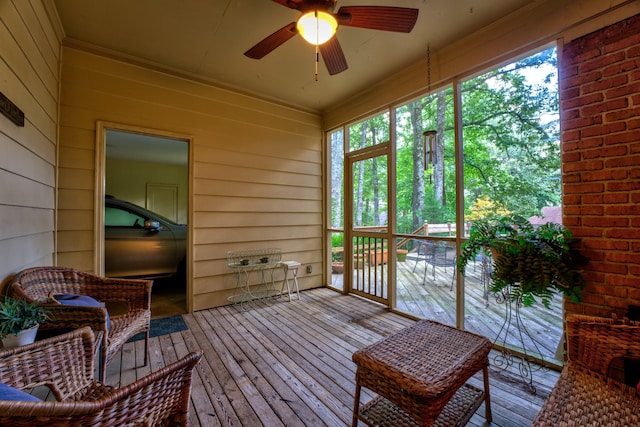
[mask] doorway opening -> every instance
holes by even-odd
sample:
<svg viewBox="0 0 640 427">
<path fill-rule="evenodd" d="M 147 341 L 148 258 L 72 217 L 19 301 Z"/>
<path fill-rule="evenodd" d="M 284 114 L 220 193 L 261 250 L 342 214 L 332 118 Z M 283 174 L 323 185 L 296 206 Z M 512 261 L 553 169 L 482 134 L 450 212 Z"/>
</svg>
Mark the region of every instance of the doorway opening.
<svg viewBox="0 0 640 427">
<path fill-rule="evenodd" d="M 154 280 L 152 295 L 152 317 L 156 318 L 189 312 L 191 307 L 190 252 L 189 163 L 190 137 L 173 133 L 114 124 L 100 123 L 98 127 L 98 145 L 96 199 L 96 230 L 97 236 L 96 261 L 98 273 L 110 277 L 145 278 Z"/>
</svg>

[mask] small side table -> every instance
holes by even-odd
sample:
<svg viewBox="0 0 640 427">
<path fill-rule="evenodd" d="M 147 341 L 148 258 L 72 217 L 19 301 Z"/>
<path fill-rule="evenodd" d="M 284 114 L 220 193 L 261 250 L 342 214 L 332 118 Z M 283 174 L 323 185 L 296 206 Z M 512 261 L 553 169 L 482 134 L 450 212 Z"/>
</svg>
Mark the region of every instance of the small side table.
<svg viewBox="0 0 640 427">
<path fill-rule="evenodd" d="M 296 261 L 281 261 L 280 263 L 284 270 L 284 277 L 281 289 L 281 295 L 283 295 L 284 288 L 286 284 L 287 290 L 287 294 L 290 302 L 291 300 L 291 286 L 289 280 L 289 270 L 292 274 L 293 283 L 295 287 L 295 294 L 297 295 L 297 299 L 300 300 L 299 287 L 297 277 L 298 270 L 301 264 Z"/>
<path fill-rule="evenodd" d="M 491 343 L 487 338 L 430 320 L 421 321 L 363 349 L 356 351 L 352 358 L 357 365 L 354 409 L 352 427 L 356 426 L 359 419 L 370 425 L 383 426 L 454 426 L 465 425 L 484 400 L 486 420 L 492 422 L 488 373 L 488 355 L 491 349 Z M 482 369 L 484 376 L 484 392 L 466 383 L 468 379 Z M 361 387 L 365 387 L 380 395 L 360 408 Z"/>
</svg>

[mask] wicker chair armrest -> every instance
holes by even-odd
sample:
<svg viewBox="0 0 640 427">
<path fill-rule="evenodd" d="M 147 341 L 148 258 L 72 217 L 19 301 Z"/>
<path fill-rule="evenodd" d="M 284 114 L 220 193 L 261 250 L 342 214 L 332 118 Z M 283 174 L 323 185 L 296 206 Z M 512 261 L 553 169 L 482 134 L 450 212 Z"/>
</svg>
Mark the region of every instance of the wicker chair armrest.
<svg viewBox="0 0 640 427">
<path fill-rule="evenodd" d="M 95 426 L 114 425 L 114 419 L 120 425 L 184 426 L 188 425 L 188 411 L 193 369 L 202 356 L 202 352 L 195 352 L 127 386 L 102 395 L 97 400 L 70 402 L 16 402 L 0 401 L 0 426 L 9 423 L 16 425 L 44 426 L 59 425 L 90 425 Z"/>
<path fill-rule="evenodd" d="M 119 302 L 127 303 L 129 307 L 129 311 L 142 310 L 148 310 L 151 306 L 151 292 L 153 281 L 141 279 L 131 279 L 109 278 L 94 276 L 92 280 L 83 284 L 83 292 L 102 302 L 108 303 Z"/>
<path fill-rule="evenodd" d="M 93 383 L 94 361 L 94 335 L 90 328 L 87 327 L 22 346 L 6 349 L 0 349 L 0 382 L 21 390 L 27 390 L 40 386 L 47 386 L 58 400 L 64 400 L 76 394 Z"/>
<path fill-rule="evenodd" d="M 54 329 L 71 328 L 76 329 L 85 326 L 89 326 L 94 332 L 105 332 L 108 330 L 107 319 L 107 310 L 105 307 L 91 306 L 77 306 L 52 303 L 39 304 L 46 309 L 48 314 L 48 318 L 47 322 L 41 325 L 41 329 Z"/>
<path fill-rule="evenodd" d="M 635 359 L 640 359 L 640 322 L 628 321 L 622 321 L 612 318 L 603 318 L 572 314 L 567 316 L 566 324 L 568 357 L 571 361 L 579 363 L 601 374 L 606 375 L 612 360 L 618 357 L 625 357 Z"/>
<path fill-rule="evenodd" d="M 122 418 L 127 424 L 141 419 L 148 420 L 150 426 L 189 426 L 188 415 L 193 370 L 202 357 L 202 351 L 195 351 L 175 362 L 133 383 L 118 390 L 118 395 L 128 396 L 128 418 Z M 119 399 L 114 398 L 111 400 L 107 399 L 106 405 L 117 405 Z"/>
</svg>

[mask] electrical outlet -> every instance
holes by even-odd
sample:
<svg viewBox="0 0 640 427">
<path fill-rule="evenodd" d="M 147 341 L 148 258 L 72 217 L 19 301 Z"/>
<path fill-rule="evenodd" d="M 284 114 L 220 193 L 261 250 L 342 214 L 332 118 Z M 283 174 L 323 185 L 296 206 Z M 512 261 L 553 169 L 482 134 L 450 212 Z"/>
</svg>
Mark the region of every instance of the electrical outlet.
<svg viewBox="0 0 640 427">
<path fill-rule="evenodd" d="M 312 273 L 312 265 L 307 265 L 306 270 L 306 271 L 308 274 Z"/>
</svg>

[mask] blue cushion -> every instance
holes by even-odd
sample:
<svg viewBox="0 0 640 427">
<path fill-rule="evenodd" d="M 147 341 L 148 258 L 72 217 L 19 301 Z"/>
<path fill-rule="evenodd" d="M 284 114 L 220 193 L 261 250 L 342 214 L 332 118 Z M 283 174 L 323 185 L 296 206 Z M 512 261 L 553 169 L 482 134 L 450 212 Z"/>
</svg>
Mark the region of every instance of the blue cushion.
<svg viewBox="0 0 640 427">
<path fill-rule="evenodd" d="M 22 391 L 9 386 L 3 383 L 0 383 L 0 400 L 11 401 L 19 401 L 40 402 L 40 399 L 32 395 Z"/>
<path fill-rule="evenodd" d="M 84 295 L 68 294 L 57 294 L 53 296 L 57 302 L 64 305 L 80 306 L 101 307 L 106 306 L 102 303 L 89 296 Z M 110 327 L 110 319 L 108 311 L 106 316 L 107 326 L 107 331 Z"/>
</svg>

